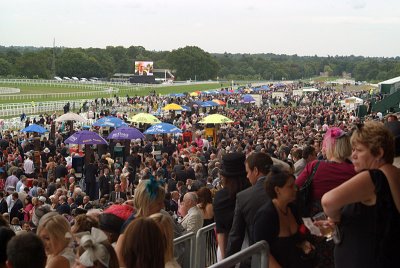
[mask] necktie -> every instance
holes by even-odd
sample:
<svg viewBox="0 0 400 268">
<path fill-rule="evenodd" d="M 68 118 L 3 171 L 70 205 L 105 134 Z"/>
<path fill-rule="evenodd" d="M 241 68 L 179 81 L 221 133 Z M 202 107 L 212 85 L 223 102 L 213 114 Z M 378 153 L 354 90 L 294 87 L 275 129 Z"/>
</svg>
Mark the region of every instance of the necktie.
<svg viewBox="0 0 400 268">
<path fill-rule="evenodd" d="M 119 198 L 119 192 L 117 192 L 116 195 L 116 200 L 120 199 Z"/>
</svg>

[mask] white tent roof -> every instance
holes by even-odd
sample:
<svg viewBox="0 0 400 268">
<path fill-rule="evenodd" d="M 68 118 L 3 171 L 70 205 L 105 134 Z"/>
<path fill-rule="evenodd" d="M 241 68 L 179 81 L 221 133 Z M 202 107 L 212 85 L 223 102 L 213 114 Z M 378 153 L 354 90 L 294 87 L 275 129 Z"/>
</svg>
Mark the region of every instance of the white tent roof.
<svg viewBox="0 0 400 268">
<path fill-rule="evenodd" d="M 318 92 L 319 90 L 315 88 L 303 88 L 303 92 Z"/>
</svg>

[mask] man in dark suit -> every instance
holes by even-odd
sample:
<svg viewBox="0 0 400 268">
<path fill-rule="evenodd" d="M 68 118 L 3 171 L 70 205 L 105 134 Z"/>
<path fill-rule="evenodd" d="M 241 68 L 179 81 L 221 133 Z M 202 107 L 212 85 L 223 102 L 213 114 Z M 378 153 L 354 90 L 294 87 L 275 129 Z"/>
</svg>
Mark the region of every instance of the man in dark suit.
<svg viewBox="0 0 400 268">
<path fill-rule="evenodd" d="M 100 197 L 104 197 L 105 195 L 109 195 L 113 187 L 113 182 L 110 175 L 110 171 L 108 167 L 104 167 L 103 171 L 103 175 L 99 177 L 99 181 Z"/>
<path fill-rule="evenodd" d="M 184 169 L 183 159 L 180 157 L 179 159 L 179 163 L 177 163 L 174 167 L 172 171 L 176 173 L 176 172 L 181 171 L 185 170 Z"/>
<path fill-rule="evenodd" d="M 178 191 L 174 191 L 172 192 L 171 192 L 170 209 L 172 211 L 176 213 L 177 213 L 178 209 L 179 193 Z"/>
<path fill-rule="evenodd" d="M 269 198 L 264 189 L 264 182 L 269 171 L 273 164 L 271 157 L 264 153 L 260 152 L 251 154 L 245 161 L 247 176 L 252 186 L 238 193 L 236 197 L 236 201 L 235 212 L 231 230 L 229 234 L 228 242 L 227 246 L 226 257 L 230 256 L 240 251 L 246 234 L 248 238 L 247 245 L 248 247 L 254 243 L 253 234 L 253 225 L 254 217 L 258 209 L 269 200 Z M 241 267 L 250 267 L 251 263 L 246 261 L 241 263 Z"/>
<path fill-rule="evenodd" d="M 2 192 L 0 192 L 0 214 L 7 213 L 8 211 L 8 206 L 6 201 L 4 197 L 4 193 Z"/>
<path fill-rule="evenodd" d="M 10 211 L 10 221 L 15 217 L 17 217 L 21 222 L 23 219 L 23 214 L 21 210 L 23 209 L 23 205 L 22 202 L 19 198 L 19 196 L 17 192 L 14 192 L 12 195 L 12 199 L 14 203 Z"/>
<path fill-rule="evenodd" d="M 134 148 L 129 156 L 127 157 L 126 162 L 128 162 L 128 165 L 130 169 L 129 184 L 131 184 L 135 181 L 135 177 L 138 169 L 139 169 L 142 162 L 142 158 L 141 157 L 138 153 L 137 149 Z"/>
<path fill-rule="evenodd" d="M 93 206 L 90 202 L 90 198 L 89 196 L 85 196 L 84 198 L 83 196 L 83 202 L 81 206 L 83 209 L 88 210 L 92 208 L 93 208 Z"/>
<path fill-rule="evenodd" d="M 65 177 L 68 173 L 68 171 L 66 167 L 66 163 L 67 162 L 63 161 L 57 165 L 55 169 L 55 175 L 56 179 L 59 178 L 65 178 Z"/>
<path fill-rule="evenodd" d="M 96 189 L 96 177 L 98 173 L 98 168 L 96 164 L 92 161 L 85 167 L 85 178 L 86 188 L 85 190 L 86 192 L 90 197 L 93 200 L 97 198 Z"/>
<path fill-rule="evenodd" d="M 175 190 L 177 190 L 176 186 L 177 182 L 176 179 L 176 175 L 173 171 L 171 174 L 171 178 L 168 180 L 167 185 L 167 192 L 177 191 Z"/>
<path fill-rule="evenodd" d="M 186 178 L 189 179 L 195 180 L 196 178 L 194 169 L 192 168 L 188 162 L 186 162 L 185 165 Z"/>
<path fill-rule="evenodd" d="M 70 206 L 70 211 L 71 211 L 77 208 L 78 206 L 76 203 L 74 198 L 73 197 L 69 197 L 67 203 L 68 201 L 69 208 Z"/>
<path fill-rule="evenodd" d="M 71 211 L 71 209 L 68 203 L 67 204 L 66 196 L 62 195 L 59 198 L 59 205 L 56 210 L 59 214 L 64 215 L 62 214 L 67 214 L 69 215 Z"/>
<path fill-rule="evenodd" d="M 126 193 L 122 192 L 121 193 L 121 188 L 119 184 L 115 184 L 115 191 L 112 191 L 110 197 L 109 201 L 114 203 L 120 199 L 122 199 L 126 200 Z"/>
</svg>

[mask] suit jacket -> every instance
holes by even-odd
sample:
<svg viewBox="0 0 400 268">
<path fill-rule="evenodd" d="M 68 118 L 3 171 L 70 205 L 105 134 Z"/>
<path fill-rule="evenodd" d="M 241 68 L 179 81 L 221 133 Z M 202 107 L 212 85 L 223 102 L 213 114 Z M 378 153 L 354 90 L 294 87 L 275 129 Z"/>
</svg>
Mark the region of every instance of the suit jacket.
<svg viewBox="0 0 400 268">
<path fill-rule="evenodd" d="M 109 201 L 114 202 L 116 201 L 116 192 L 114 191 L 112 191 L 110 195 Z M 119 198 L 123 198 L 125 200 L 127 199 L 126 194 L 127 193 L 121 192 L 120 191 L 120 195 Z"/>
<path fill-rule="evenodd" d="M 267 177 L 260 177 L 256 183 L 256 184 L 238 193 L 236 199 L 235 213 L 233 219 L 232 228 L 229 235 L 226 255 L 230 256 L 240 251 L 244 240 L 245 235 L 247 232 L 249 245 L 251 245 L 254 243 L 253 232 L 253 224 L 255 215 L 259 208 L 270 200 L 264 189 L 264 182 Z"/>
<path fill-rule="evenodd" d="M 110 175 L 104 176 L 106 175 L 103 175 L 99 177 L 99 188 L 101 193 L 101 197 L 107 194 L 107 195 L 110 194 L 111 191 L 110 190 L 112 189 L 114 185 L 111 179 Z"/>
<path fill-rule="evenodd" d="M 200 209 L 197 206 L 193 206 L 195 207 L 190 208 L 187 215 L 183 218 L 181 224 L 184 229 L 188 232 L 193 232 L 196 234 L 199 229 L 203 227 L 203 222 L 204 220 L 203 215 Z"/>
<path fill-rule="evenodd" d="M 12 208 L 11 207 L 10 216 L 10 221 L 15 217 L 17 217 L 21 222 L 23 219 L 24 214 L 20 212 L 20 209 L 24 208 L 23 207 L 23 205 L 20 199 L 17 199 L 14 204 Z"/>
<path fill-rule="evenodd" d="M 171 199 L 169 202 L 170 211 L 177 212 L 178 210 L 178 203 L 174 200 Z"/>
<path fill-rule="evenodd" d="M 60 214 L 62 215 L 63 214 L 70 214 L 71 209 L 69 205 L 67 204 L 69 203 L 64 202 L 66 203 L 64 203 L 57 207 L 56 211 Z"/>
<path fill-rule="evenodd" d="M 89 202 L 84 205 L 83 206 L 84 209 L 88 210 L 93 208 L 93 205 Z"/>
<path fill-rule="evenodd" d="M 6 201 L 4 197 L 0 203 L 0 214 L 7 213 L 8 211 L 8 206 Z"/>
</svg>

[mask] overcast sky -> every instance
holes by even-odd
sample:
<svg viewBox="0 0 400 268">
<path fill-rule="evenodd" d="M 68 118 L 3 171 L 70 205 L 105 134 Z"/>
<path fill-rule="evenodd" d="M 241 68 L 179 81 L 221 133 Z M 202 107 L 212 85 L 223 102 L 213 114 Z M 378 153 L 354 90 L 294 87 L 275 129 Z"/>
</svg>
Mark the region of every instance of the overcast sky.
<svg viewBox="0 0 400 268">
<path fill-rule="evenodd" d="M 121 45 L 125 47 L 140 45 L 151 51 L 171 50 L 190 45 L 195 45 L 208 52 L 251 53 L 267 53 L 330 56 L 342 55 L 382 56 L 389 57 L 400 56 L 400 1 L 396 0 L 209 0 L 153 0 L 147 1 L 125 0 L 0 0 L 0 45 L 9 46 L 42 46 L 51 47 L 55 37 L 57 46 L 72 47 L 103 47 Z"/>
</svg>

